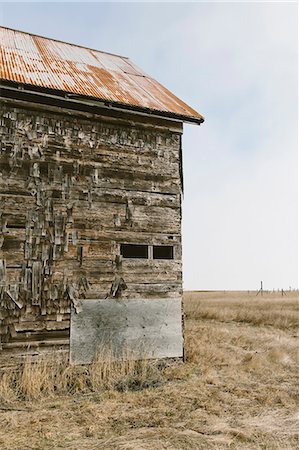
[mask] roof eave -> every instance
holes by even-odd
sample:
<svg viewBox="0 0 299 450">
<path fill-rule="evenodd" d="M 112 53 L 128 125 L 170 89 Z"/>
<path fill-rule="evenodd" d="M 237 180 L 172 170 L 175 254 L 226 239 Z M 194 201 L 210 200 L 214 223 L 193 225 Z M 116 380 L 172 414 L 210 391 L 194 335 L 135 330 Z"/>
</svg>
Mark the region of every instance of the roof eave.
<svg viewBox="0 0 299 450">
<path fill-rule="evenodd" d="M 94 97 L 83 96 L 64 91 L 58 91 L 56 92 L 46 88 L 40 88 L 34 85 L 30 85 L 4 79 L 0 79 L 0 89 L 6 89 L 12 92 L 16 91 L 30 94 L 66 100 L 71 103 L 93 106 L 101 108 L 108 108 L 127 112 L 129 111 L 137 113 L 141 115 L 152 116 L 159 118 L 169 119 L 181 122 L 199 125 L 205 121 L 204 117 L 200 115 L 196 116 L 178 114 L 167 111 L 163 111 L 124 103 L 105 100 Z"/>
</svg>

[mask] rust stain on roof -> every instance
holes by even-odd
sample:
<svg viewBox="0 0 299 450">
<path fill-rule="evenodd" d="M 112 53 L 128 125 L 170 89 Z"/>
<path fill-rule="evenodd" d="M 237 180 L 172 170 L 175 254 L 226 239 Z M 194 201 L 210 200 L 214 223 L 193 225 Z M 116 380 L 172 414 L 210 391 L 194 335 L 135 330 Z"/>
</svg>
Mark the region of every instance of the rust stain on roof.
<svg viewBox="0 0 299 450">
<path fill-rule="evenodd" d="M 179 116 L 184 120 L 192 119 L 198 122 L 203 121 L 203 117 L 135 65 L 128 58 L 82 47 L 3 27 L 0 27 L 0 79 L 76 94 L 139 108 L 143 108 L 166 114 Z"/>
</svg>

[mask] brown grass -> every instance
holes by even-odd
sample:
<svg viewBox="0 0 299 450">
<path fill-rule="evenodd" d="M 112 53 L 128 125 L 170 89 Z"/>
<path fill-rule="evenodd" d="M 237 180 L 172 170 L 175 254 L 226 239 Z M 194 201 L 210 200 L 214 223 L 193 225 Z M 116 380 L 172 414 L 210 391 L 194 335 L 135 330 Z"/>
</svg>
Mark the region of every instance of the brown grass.
<svg viewBox="0 0 299 450">
<path fill-rule="evenodd" d="M 263 325 L 273 326 L 280 329 L 298 329 L 299 321 L 299 310 L 298 297 L 298 293 L 288 293 L 284 296 L 276 293 L 264 293 L 263 296 L 254 292 L 245 293 L 241 292 L 219 292 L 206 292 L 199 294 L 196 292 L 188 292 L 185 296 L 185 303 L 186 307 L 185 312 L 188 318 L 197 319 L 212 319 L 230 322 L 243 322 L 258 326 Z"/>
<path fill-rule="evenodd" d="M 40 360 L 33 364 L 27 360 L 19 370 L 3 373 L 0 382 L 0 448 L 4 450 L 49 449 L 179 449 L 299 449 L 298 428 L 298 341 L 296 337 L 298 326 L 298 293 L 289 294 L 285 297 L 272 294 L 256 297 L 255 293 L 230 292 L 196 293 L 185 293 L 186 329 L 186 363 L 172 362 L 168 363 L 128 361 L 115 361 L 111 353 L 103 350 L 92 366 L 71 367 L 61 358 L 50 361 Z"/>
<path fill-rule="evenodd" d="M 0 380 L 0 402 L 7 403 L 18 400 L 32 401 L 45 398 L 54 398 L 60 395 L 83 393 L 83 394 L 113 390 L 120 391 L 133 391 L 156 385 L 162 380 L 162 372 L 161 368 L 164 364 L 158 361 L 153 362 L 146 360 L 138 361 L 131 359 L 129 353 L 125 351 L 121 360 L 115 358 L 112 351 L 106 348 L 102 348 L 93 364 L 85 366 L 77 366 L 69 365 L 66 357 L 59 357 L 55 354 L 39 359 L 34 362 L 28 358 L 14 371 L 4 371 Z"/>
</svg>

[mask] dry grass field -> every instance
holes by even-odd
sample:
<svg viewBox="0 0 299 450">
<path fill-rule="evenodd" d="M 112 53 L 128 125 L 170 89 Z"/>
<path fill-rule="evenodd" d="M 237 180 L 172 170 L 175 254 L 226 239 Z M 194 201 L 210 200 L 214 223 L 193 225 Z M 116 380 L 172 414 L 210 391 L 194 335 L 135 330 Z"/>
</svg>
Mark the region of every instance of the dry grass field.
<svg viewBox="0 0 299 450">
<path fill-rule="evenodd" d="M 27 362 L 19 371 L 2 374 L 0 378 L 0 450 L 53 449 L 109 449 L 113 450 L 208 449 L 299 449 L 298 332 L 298 293 L 289 293 L 285 296 L 275 293 L 258 296 L 253 292 L 187 292 L 184 299 L 186 318 L 185 322 L 186 362 L 159 363 L 133 362 L 117 363 L 107 357 L 88 367 L 68 367 L 64 360 L 56 361 L 52 366 L 42 361 L 32 366 Z"/>
</svg>

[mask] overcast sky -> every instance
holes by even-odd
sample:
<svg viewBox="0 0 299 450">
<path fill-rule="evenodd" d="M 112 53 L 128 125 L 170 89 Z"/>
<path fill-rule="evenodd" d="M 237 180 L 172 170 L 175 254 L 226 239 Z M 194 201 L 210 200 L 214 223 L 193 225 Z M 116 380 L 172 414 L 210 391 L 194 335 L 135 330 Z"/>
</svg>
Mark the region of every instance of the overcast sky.
<svg viewBox="0 0 299 450">
<path fill-rule="evenodd" d="M 262 279 L 266 289 L 298 287 L 298 36 L 298 16 L 296 3 L 63 3 L 23 3 L 0 3 L 0 21 L 2 25 L 131 57 L 134 62 L 205 116 L 206 120 L 202 126 L 185 125 L 183 137 L 185 190 L 183 209 L 183 239 L 184 289 L 257 289 Z"/>
</svg>

